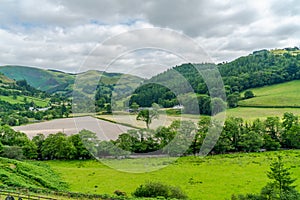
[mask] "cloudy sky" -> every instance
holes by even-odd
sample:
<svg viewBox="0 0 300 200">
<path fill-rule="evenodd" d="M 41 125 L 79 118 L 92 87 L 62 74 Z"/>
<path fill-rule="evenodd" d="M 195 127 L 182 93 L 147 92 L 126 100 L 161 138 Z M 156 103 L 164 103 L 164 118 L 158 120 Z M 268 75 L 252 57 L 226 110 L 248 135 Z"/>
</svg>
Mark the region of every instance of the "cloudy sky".
<svg viewBox="0 0 300 200">
<path fill-rule="evenodd" d="M 105 70 L 138 74 L 153 70 L 158 71 L 185 62 L 190 59 L 189 55 L 193 57 L 198 57 L 197 61 L 202 62 L 210 61 L 217 62 L 229 61 L 240 56 L 248 54 L 256 50 L 299 46 L 300 30 L 300 3 L 296 0 L 246 0 L 242 1 L 216 0 L 155 0 L 144 1 L 136 0 L 117 1 L 112 0 L 1 0 L 0 15 L 0 42 L 1 48 L 0 61 L 1 65 L 13 64 L 35 66 L 42 68 L 58 69 L 69 72 L 83 71 L 89 69 Z M 193 48 L 187 49 L 193 42 L 202 48 L 201 52 Z M 147 30 L 141 32 L 135 30 Z M 115 67 L 107 67 L 108 64 Z"/>
</svg>

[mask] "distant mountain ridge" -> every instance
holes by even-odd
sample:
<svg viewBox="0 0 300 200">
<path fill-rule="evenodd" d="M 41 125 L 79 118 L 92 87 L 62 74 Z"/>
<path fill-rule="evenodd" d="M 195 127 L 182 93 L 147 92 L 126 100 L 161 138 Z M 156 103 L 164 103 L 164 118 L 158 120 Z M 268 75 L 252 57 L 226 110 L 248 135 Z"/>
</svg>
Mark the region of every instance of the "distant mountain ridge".
<svg viewBox="0 0 300 200">
<path fill-rule="evenodd" d="M 67 73 L 58 70 L 48 69 L 43 69 L 31 67 L 23 66 L 7 65 L 5 66 L 0 66 L 0 72 L 11 79 L 16 80 L 27 80 L 28 84 L 40 90 L 44 91 L 48 93 L 63 93 L 68 95 L 72 95 L 71 94 L 73 90 L 73 85 L 75 81 L 77 74 Z M 133 84 L 135 85 L 140 83 L 143 79 L 136 76 L 118 73 L 110 73 L 94 70 L 90 70 L 90 71 L 79 73 L 79 75 L 84 75 L 87 80 L 88 85 L 88 79 L 95 80 L 95 78 L 99 78 L 101 76 L 100 82 L 106 85 L 113 84 L 118 84 L 118 80 L 121 78 L 123 79 L 127 79 L 128 86 L 131 87 L 130 85 Z"/>
</svg>

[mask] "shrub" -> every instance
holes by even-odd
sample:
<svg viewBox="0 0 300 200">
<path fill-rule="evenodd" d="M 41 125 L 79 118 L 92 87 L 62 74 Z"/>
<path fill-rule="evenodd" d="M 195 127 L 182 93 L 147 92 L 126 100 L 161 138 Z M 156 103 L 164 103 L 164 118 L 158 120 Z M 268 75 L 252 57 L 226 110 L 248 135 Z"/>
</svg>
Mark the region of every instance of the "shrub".
<svg viewBox="0 0 300 200">
<path fill-rule="evenodd" d="M 1 156 L 4 157 L 12 159 L 20 160 L 24 158 L 22 148 L 17 146 L 4 146 L 2 151 Z"/>
<path fill-rule="evenodd" d="M 180 188 L 163 184 L 158 182 L 148 182 L 147 184 L 141 185 L 133 192 L 133 196 L 138 197 L 152 197 L 156 198 L 159 197 L 163 197 L 167 199 L 169 198 L 182 199 L 187 199 L 187 196 Z"/>
<path fill-rule="evenodd" d="M 126 192 L 120 191 L 121 190 L 118 190 L 114 191 L 114 194 L 118 196 L 127 196 Z"/>
<path fill-rule="evenodd" d="M 244 99 L 249 99 L 254 97 L 254 93 L 250 90 L 248 92 L 247 90 L 244 94 Z"/>
</svg>

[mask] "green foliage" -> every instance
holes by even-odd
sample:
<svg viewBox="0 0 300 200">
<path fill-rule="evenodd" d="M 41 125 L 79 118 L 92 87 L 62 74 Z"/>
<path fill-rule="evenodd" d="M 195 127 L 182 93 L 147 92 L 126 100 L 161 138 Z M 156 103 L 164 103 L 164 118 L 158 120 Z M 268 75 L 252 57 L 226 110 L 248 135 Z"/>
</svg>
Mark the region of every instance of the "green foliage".
<svg viewBox="0 0 300 200">
<path fill-rule="evenodd" d="M 292 186 L 296 179 L 292 179 L 291 176 L 291 174 L 288 168 L 285 167 L 281 156 L 278 156 L 278 160 L 274 162 L 270 165 L 270 170 L 272 170 L 267 173 L 268 178 L 272 180 L 273 181 L 271 184 L 273 187 L 279 191 L 279 193 L 280 199 L 283 193 L 290 191 L 290 190 L 295 188 L 295 186 Z"/>
<path fill-rule="evenodd" d="M 1 156 L 4 157 L 12 159 L 21 160 L 24 158 L 22 148 L 18 146 L 4 146 L 2 151 Z"/>
<path fill-rule="evenodd" d="M 275 54 L 271 51 L 264 50 L 255 52 L 247 56 L 241 57 L 229 63 L 221 63 L 216 66 L 212 64 L 182 64 L 151 78 L 146 84 L 137 89 L 131 98 L 132 102 L 142 103 L 143 102 L 147 102 L 145 106 L 149 106 L 154 102 L 159 103 L 165 107 L 171 107 L 175 104 L 166 105 L 165 102 L 172 102 L 177 98 L 169 95 L 165 96 L 171 91 L 158 84 L 166 85 L 170 88 L 176 88 L 172 92 L 177 95 L 183 95 L 188 92 L 184 87 L 185 85 L 182 80 L 174 79 L 174 74 L 178 74 L 178 73 L 184 77 L 184 81 L 188 82 L 197 94 L 209 94 L 214 93 L 213 97 L 218 97 L 223 100 L 225 99 L 222 95 L 224 92 L 229 98 L 228 107 L 236 107 L 237 100 L 235 96 L 229 96 L 232 94 L 251 89 L 251 90 L 245 92 L 245 99 L 240 105 L 248 105 L 251 101 L 255 102 L 260 100 L 260 98 L 252 98 L 254 95 L 252 88 L 254 88 L 276 84 L 296 80 L 300 78 L 300 68 L 297 56 L 290 54 L 290 56 Z M 224 91 L 220 90 L 216 80 L 217 74 L 212 70 L 214 67 L 218 69 L 222 77 L 225 86 Z M 280 98 L 278 99 L 267 98 L 280 104 L 284 101 L 279 100 L 285 97 L 275 92 L 275 96 Z M 205 74 L 210 84 L 210 91 L 209 91 L 201 74 Z M 201 111 L 204 104 L 199 102 L 199 107 Z M 260 94 L 255 91 L 256 96 L 260 97 Z M 296 98 L 294 102 L 298 102 Z M 289 105 L 294 107 L 294 104 Z M 264 103 L 271 103 L 267 101 Z M 282 92 L 288 92 L 286 90 Z"/>
<path fill-rule="evenodd" d="M 258 200 L 299 200 L 300 198 L 300 194 L 296 189 L 295 191 L 295 186 L 291 185 L 295 182 L 296 179 L 292 179 L 291 176 L 290 169 L 285 167 L 281 156 L 278 156 L 276 161 L 270 164 L 270 171 L 266 173 L 268 177 L 272 182 L 267 183 L 261 190 L 260 194 L 255 194 L 239 195 L 237 196 L 233 195 L 231 199 L 234 200 L 245 200 L 249 199 Z"/>
<path fill-rule="evenodd" d="M 187 197 L 184 193 L 180 188 L 167 185 L 157 182 L 149 182 L 142 185 L 140 185 L 133 193 L 134 196 L 137 197 L 154 197 L 158 198 L 159 197 L 163 197 L 167 199 L 171 198 L 180 199 L 187 199 Z"/>
<path fill-rule="evenodd" d="M 249 90 L 245 92 L 244 95 L 244 99 L 249 99 L 254 97 L 254 93 L 250 90 Z"/>
<path fill-rule="evenodd" d="M 76 150 L 73 143 L 70 140 L 64 133 L 59 133 L 55 134 L 50 134 L 45 140 L 42 147 L 42 155 L 44 159 L 72 159 L 76 151 Z"/>
<path fill-rule="evenodd" d="M 62 179 L 47 166 L 38 165 L 27 162 L 22 162 L 14 160 L 4 158 L 0 158 L 0 181 L 2 186 L 20 187 L 24 188 L 28 188 L 29 190 L 33 190 L 39 188 L 44 188 L 52 190 L 63 190 L 67 189 L 67 184 L 61 180 Z"/>
<path fill-rule="evenodd" d="M 159 114 L 158 109 L 159 111 L 159 105 L 158 105 L 154 103 L 153 102 L 151 109 L 144 109 L 140 111 L 139 112 L 136 118 L 138 120 L 144 121 L 146 124 L 147 129 L 149 129 L 150 124 L 151 124 L 153 119 L 157 119 L 159 118 Z"/>
</svg>

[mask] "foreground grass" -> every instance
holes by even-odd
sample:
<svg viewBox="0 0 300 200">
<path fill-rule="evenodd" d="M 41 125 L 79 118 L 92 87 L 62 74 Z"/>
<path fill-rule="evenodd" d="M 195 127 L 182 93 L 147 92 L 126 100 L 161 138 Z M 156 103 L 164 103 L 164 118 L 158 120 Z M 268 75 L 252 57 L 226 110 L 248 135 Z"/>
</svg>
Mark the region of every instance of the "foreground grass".
<svg viewBox="0 0 300 200">
<path fill-rule="evenodd" d="M 132 172 L 137 167 L 138 170 L 142 166 L 148 167 L 144 163 L 156 167 L 165 167 L 159 170 L 146 173 L 131 173 L 119 171 L 109 167 L 97 161 L 49 161 L 45 162 L 55 171 L 59 173 L 62 177 L 70 186 L 70 190 L 76 192 L 111 194 L 116 190 L 120 190 L 130 194 L 141 184 L 147 181 L 159 181 L 168 184 L 181 187 L 188 195 L 192 199 L 216 199 L 216 200 L 228 198 L 233 194 L 242 193 L 251 193 L 258 192 L 268 181 L 266 173 L 269 169 L 269 165 L 278 152 L 265 152 L 267 153 L 235 154 L 208 156 L 204 158 L 196 157 L 184 157 L 179 159 L 171 164 L 164 158 L 111 160 L 107 161 L 124 170 L 131 168 Z M 293 177 L 298 178 L 296 183 L 300 190 L 300 151 L 289 151 L 279 152 L 283 155 L 286 165 L 292 167 Z"/>
<path fill-rule="evenodd" d="M 299 90 L 300 86 L 300 80 L 294 80 L 296 81 L 292 81 L 284 83 L 268 86 L 258 88 L 254 89 L 251 89 L 255 95 L 255 97 L 250 99 L 244 100 L 239 102 L 239 105 L 244 106 L 294 106 L 299 107 L 300 105 L 300 100 L 299 102 L 300 96 Z"/>
</svg>

